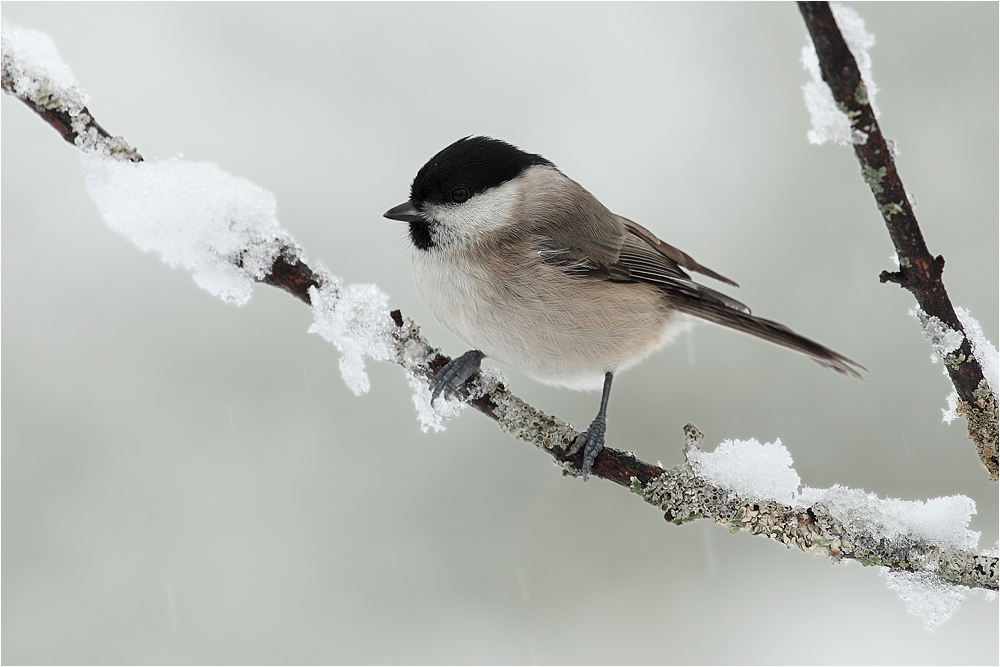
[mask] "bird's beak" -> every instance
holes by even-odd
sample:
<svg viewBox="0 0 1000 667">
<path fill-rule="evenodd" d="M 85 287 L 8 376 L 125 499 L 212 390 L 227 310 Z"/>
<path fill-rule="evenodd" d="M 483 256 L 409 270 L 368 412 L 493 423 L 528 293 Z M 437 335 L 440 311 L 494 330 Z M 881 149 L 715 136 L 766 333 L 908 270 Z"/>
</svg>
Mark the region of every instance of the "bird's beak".
<svg viewBox="0 0 1000 667">
<path fill-rule="evenodd" d="M 394 207 L 384 213 L 384 217 L 393 220 L 405 222 L 422 222 L 424 218 L 411 201 L 406 202 Z"/>
</svg>

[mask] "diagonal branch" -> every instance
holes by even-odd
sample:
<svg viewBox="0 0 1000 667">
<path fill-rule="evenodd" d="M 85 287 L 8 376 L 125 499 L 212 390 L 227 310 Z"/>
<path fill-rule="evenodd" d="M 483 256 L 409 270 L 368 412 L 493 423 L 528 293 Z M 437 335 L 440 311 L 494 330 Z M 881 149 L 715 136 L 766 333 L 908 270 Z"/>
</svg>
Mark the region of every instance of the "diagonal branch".
<svg viewBox="0 0 1000 667">
<path fill-rule="evenodd" d="M 852 521 L 833 495 L 819 494 L 809 507 L 756 498 L 708 480 L 699 473 L 695 457 L 702 435 L 690 424 L 686 429 L 686 463 L 668 470 L 640 461 L 633 454 L 605 447 L 594 464 L 592 474 L 625 487 L 662 511 L 666 520 L 677 525 L 704 517 L 735 531 L 742 529 L 838 562 L 842 558 L 886 567 L 895 572 L 925 573 L 942 582 L 997 591 L 998 558 L 955 546 L 946 539 L 934 540 L 915 531 L 887 537 L 869 524 Z M 579 475 L 583 452 L 570 456 L 566 451 L 580 433 L 558 418 L 539 411 L 511 394 L 501 383 L 476 375 L 459 390 L 459 399 L 496 421 L 500 428 L 548 453 L 567 474 Z M 100 154 L 109 160 L 140 162 L 142 157 L 120 138 L 103 131 L 82 105 L 73 112 L 48 98 L 45 104 L 21 94 L 7 73 L 8 59 L 4 56 L 3 90 L 22 99 L 69 142 L 86 152 Z M 281 242 L 270 266 L 256 280 L 282 289 L 315 308 L 318 295 L 337 304 L 341 294 L 339 282 L 321 269 L 310 268 L 299 248 L 290 238 Z M 388 357 L 425 384 L 449 359 L 420 335 L 419 327 L 396 310 L 388 314 L 392 350 Z M 242 256 L 218 258 L 242 269 Z"/>
<path fill-rule="evenodd" d="M 880 130 L 856 61 L 841 33 L 828 2 L 799 2 L 798 6 L 807 26 L 818 56 L 823 78 L 829 87 L 838 106 L 850 120 L 852 129 L 860 131 L 863 140 L 853 142 L 855 153 L 861 165 L 863 178 L 870 187 L 896 250 L 900 266 L 896 272 L 882 271 L 880 282 L 895 282 L 912 293 L 926 317 L 935 317 L 953 331 L 964 331 L 941 279 L 945 262 L 943 256 L 933 257 L 928 250 L 908 197 L 897 171 L 892 152 Z M 961 401 L 959 411 L 967 417 L 970 436 L 976 443 L 980 458 L 992 481 L 998 480 L 998 405 L 973 352 L 967 332 L 959 348 L 947 354 L 944 360 L 946 369 Z"/>
</svg>

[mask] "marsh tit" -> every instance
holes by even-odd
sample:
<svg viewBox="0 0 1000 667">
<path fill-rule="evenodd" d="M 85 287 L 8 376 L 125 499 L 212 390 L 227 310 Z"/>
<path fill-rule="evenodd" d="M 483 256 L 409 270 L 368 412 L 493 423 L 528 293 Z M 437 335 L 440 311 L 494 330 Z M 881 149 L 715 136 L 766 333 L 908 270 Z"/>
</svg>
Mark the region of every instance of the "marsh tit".
<svg viewBox="0 0 1000 667">
<path fill-rule="evenodd" d="M 634 365 L 672 338 L 688 315 L 738 330 L 805 354 L 822 365 L 860 379 L 861 365 L 776 323 L 751 315 L 749 308 L 722 293 L 694 282 L 687 271 L 696 272 L 730 285 L 738 285 L 660 240 L 645 228 L 608 210 L 590 193 L 546 159 L 499 140 L 486 137 L 466 137 L 441 150 L 420 169 L 412 183 L 408 201 L 385 212 L 384 217 L 408 223 L 416 287 L 437 319 L 473 349 L 450 361 L 432 378 L 432 399 L 449 395 L 479 370 L 485 356 L 522 371 L 541 382 L 578 389 L 603 388 L 599 412 L 587 430 L 571 445 L 570 454 L 583 450 L 581 473 L 585 480 L 604 444 L 608 401 L 614 373 Z"/>
</svg>

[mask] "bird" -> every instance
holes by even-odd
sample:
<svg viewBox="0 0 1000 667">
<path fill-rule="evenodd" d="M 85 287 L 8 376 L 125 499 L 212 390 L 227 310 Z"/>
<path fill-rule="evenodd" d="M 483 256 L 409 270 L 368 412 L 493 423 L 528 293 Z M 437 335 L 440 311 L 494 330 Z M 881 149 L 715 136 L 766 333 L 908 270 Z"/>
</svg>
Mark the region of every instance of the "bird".
<svg viewBox="0 0 1000 667">
<path fill-rule="evenodd" d="M 690 271 L 737 288 L 737 283 L 704 266 L 637 223 L 609 211 L 598 199 L 541 155 L 529 153 L 505 141 L 485 136 L 467 136 L 442 149 L 421 167 L 411 183 L 409 200 L 384 212 L 384 218 L 407 223 L 415 285 L 421 297 L 438 321 L 472 348 L 447 363 L 431 379 L 432 402 L 442 395 L 449 397 L 469 378 L 479 372 L 484 357 L 514 368 L 545 384 L 585 390 L 602 389 L 599 411 L 587 430 L 578 436 L 568 450 L 570 457 L 583 450 L 579 474 L 586 480 L 604 446 L 612 378 L 664 345 L 693 317 L 737 330 L 804 354 L 825 367 L 862 380 L 862 365 L 773 321 L 754 316 L 746 305 L 691 278 Z"/>
</svg>

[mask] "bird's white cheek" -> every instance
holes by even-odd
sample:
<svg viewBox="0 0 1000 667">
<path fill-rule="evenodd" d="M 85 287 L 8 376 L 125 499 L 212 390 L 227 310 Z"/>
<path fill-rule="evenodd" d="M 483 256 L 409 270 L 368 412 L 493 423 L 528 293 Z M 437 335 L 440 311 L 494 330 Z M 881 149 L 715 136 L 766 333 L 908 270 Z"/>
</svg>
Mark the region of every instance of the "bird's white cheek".
<svg viewBox="0 0 1000 667">
<path fill-rule="evenodd" d="M 510 224 L 513 218 L 512 214 L 518 199 L 518 189 L 515 183 L 509 182 L 476 195 L 462 204 L 440 204 L 427 206 L 423 213 L 442 227 L 437 232 L 447 237 L 455 237 L 463 239 L 470 239 L 480 234 L 494 230 Z"/>
</svg>

